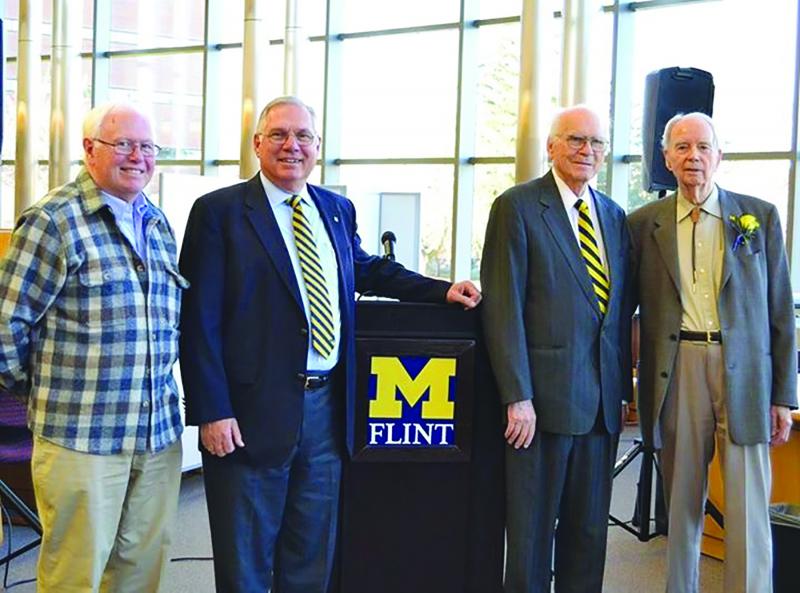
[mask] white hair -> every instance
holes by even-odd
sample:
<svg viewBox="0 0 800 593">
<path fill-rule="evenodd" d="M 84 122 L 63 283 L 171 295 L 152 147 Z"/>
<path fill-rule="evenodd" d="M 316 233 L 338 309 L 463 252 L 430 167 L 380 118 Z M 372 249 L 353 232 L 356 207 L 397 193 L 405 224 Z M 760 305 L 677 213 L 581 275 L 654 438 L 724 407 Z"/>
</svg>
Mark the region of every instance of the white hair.
<svg viewBox="0 0 800 593">
<path fill-rule="evenodd" d="M 147 120 L 150 125 L 151 130 L 155 130 L 152 124 L 152 118 L 140 108 L 131 104 L 122 102 L 107 102 L 92 108 L 86 115 L 84 119 L 82 128 L 83 138 L 94 139 L 99 135 L 101 127 L 110 113 L 116 110 L 121 110 L 132 111 L 140 115 Z"/>
<path fill-rule="evenodd" d="M 692 112 L 684 114 L 679 112 L 675 115 L 666 123 L 661 139 L 661 146 L 663 150 L 668 147 L 673 127 L 684 119 L 689 118 L 699 119 L 705 122 L 710 128 L 712 132 L 712 145 L 714 149 L 719 149 L 719 142 L 715 126 L 711 117 L 704 113 L 700 112 Z"/>
<path fill-rule="evenodd" d="M 256 132 L 259 133 L 263 131 L 263 127 L 269 113 L 273 108 L 286 104 L 298 106 L 306 110 L 309 114 L 311 118 L 313 130 L 316 132 L 316 115 L 314 109 L 305 103 L 297 97 L 288 95 L 278 97 L 272 100 L 264 107 L 259 116 L 256 128 Z"/>
</svg>

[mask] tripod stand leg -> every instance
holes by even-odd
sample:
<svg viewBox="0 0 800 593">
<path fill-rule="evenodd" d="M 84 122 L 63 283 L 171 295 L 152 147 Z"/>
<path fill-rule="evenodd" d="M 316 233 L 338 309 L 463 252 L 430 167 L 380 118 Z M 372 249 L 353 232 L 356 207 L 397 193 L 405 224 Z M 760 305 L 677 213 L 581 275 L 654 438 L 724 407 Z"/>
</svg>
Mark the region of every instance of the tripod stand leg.
<svg viewBox="0 0 800 593">
<path fill-rule="evenodd" d="M 650 537 L 650 529 L 651 507 L 653 455 L 652 451 L 645 448 L 643 451 L 643 456 L 640 469 L 640 478 L 637 499 L 636 511 L 639 530 L 638 539 L 643 542 L 649 541 Z"/>
<path fill-rule="evenodd" d="M 0 496 L 7 500 L 11 508 L 24 518 L 29 526 L 40 535 L 42 534 L 42 528 L 38 517 L 17 495 L 4 481 L 0 480 Z"/>
<path fill-rule="evenodd" d="M 656 482 L 655 522 L 655 533 L 662 535 L 667 535 L 668 531 L 667 525 L 668 525 L 663 483 L 663 479 L 660 471 L 657 471 Z"/>
</svg>

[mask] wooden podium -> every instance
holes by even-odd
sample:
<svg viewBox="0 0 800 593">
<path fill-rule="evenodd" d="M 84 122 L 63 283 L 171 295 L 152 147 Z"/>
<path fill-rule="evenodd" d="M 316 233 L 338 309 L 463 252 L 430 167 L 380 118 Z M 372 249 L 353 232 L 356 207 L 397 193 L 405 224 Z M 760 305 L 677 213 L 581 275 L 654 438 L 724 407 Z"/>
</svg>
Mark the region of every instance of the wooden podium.
<svg viewBox="0 0 800 593">
<path fill-rule="evenodd" d="M 501 423 L 501 408 L 481 338 L 479 313 L 450 306 L 372 301 L 358 304 L 356 329 L 358 368 L 355 443 L 354 458 L 344 465 L 338 552 L 331 593 L 501 593 L 502 587 L 504 532 L 504 446 Z"/>
</svg>

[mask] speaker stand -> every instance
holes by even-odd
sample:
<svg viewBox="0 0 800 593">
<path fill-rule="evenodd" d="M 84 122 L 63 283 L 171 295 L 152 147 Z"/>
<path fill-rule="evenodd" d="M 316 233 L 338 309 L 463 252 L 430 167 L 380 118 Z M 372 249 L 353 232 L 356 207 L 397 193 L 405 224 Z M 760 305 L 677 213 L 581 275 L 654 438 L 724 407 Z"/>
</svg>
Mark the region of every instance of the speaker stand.
<svg viewBox="0 0 800 593">
<path fill-rule="evenodd" d="M 646 542 L 659 535 L 666 535 L 667 531 L 666 508 L 663 496 L 663 489 L 660 471 L 655 456 L 655 449 L 649 446 L 645 446 L 640 439 L 635 439 L 633 444 L 615 464 L 612 475 L 614 479 L 631 464 L 638 456 L 642 455 L 634 514 L 630 524 L 622 521 L 610 513 L 609 518 L 612 523 L 624 529 L 637 537 L 639 541 Z M 655 510 L 655 530 L 651 534 L 650 527 L 653 507 L 652 492 L 654 469 L 656 477 Z"/>
</svg>

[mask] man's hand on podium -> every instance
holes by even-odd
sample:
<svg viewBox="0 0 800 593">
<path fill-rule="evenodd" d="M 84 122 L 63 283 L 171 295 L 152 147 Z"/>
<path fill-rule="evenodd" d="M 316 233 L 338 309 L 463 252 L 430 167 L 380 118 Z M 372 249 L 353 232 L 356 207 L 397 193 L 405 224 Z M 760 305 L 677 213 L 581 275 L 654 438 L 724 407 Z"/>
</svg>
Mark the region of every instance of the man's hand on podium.
<svg viewBox="0 0 800 593">
<path fill-rule="evenodd" d="M 475 285 L 470 280 L 453 283 L 446 294 L 446 302 L 451 303 L 462 304 L 465 309 L 471 309 L 477 306 L 482 299 L 482 295 Z"/>
</svg>

